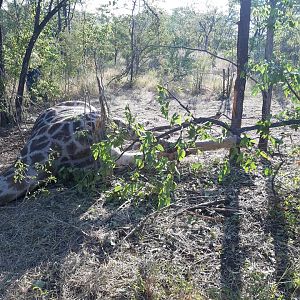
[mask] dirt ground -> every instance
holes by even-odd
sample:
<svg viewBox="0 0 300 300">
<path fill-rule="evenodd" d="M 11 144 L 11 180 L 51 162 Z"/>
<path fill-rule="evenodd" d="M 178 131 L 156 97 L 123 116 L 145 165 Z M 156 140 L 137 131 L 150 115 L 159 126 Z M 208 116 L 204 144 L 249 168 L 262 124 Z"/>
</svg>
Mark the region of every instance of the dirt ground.
<svg viewBox="0 0 300 300">
<path fill-rule="evenodd" d="M 179 299 L 300 299 L 300 263 L 299 216 L 292 223 L 282 206 L 280 195 L 274 195 L 271 182 L 259 172 L 250 175 L 236 169 L 224 184 L 218 184 L 217 179 L 219 164 L 225 157 L 226 151 L 204 153 L 192 159 L 203 165 L 199 170 L 192 169 L 188 162 L 184 162 L 173 205 L 158 212 L 150 199 L 135 204 L 128 200 L 124 203 L 107 202 L 103 190 L 96 193 L 80 193 L 76 187 L 68 187 L 58 184 L 36 197 L 13 203 L 0 209 L 0 299 Z M 111 94 L 109 101 L 112 115 L 122 117 L 127 103 L 140 122 L 149 127 L 164 124 L 154 92 L 143 90 L 130 90 L 120 89 Z M 30 130 L 30 124 L 9 131 L 1 130 L 0 135 L 0 169 L 7 167 L 15 160 Z M 177 95 L 197 117 L 214 116 L 218 111 L 230 116 L 230 105 L 221 102 L 212 93 L 198 96 Z M 275 182 L 283 194 L 299 199 L 291 180 L 300 175 L 297 156 L 285 156 L 285 162 Z M 260 99 L 252 97 L 249 92 L 246 97 L 243 125 L 255 124 L 260 115 Z M 287 143 L 284 155 L 292 150 L 293 145 L 299 145 L 299 133 L 293 131 L 284 139 Z M 273 112 L 279 112 L 286 107 L 287 103 L 275 99 L 273 107 Z M 180 111 L 177 104 L 172 100 L 171 111 Z M 276 129 L 276 133 L 279 137 L 285 129 Z M 223 115 L 221 120 L 228 121 Z M 97 104 L 96 98 L 92 103 Z"/>
</svg>

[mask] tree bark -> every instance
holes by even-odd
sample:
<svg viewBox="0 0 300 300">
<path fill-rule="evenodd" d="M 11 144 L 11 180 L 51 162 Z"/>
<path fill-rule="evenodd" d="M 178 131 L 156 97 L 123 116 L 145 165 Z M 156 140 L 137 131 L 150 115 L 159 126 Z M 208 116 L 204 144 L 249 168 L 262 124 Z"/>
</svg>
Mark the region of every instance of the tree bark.
<svg viewBox="0 0 300 300">
<path fill-rule="evenodd" d="M 274 44 L 274 37 L 275 15 L 274 13 L 276 5 L 276 0 L 269 0 L 270 8 L 270 13 L 267 26 L 267 31 L 265 51 L 265 61 L 269 64 L 272 60 Z M 265 121 L 269 119 L 271 115 L 271 109 L 272 95 L 273 85 L 268 83 L 268 87 L 262 91 L 263 102 L 262 109 L 262 121 Z M 269 133 L 269 129 L 267 131 L 260 135 L 259 144 L 259 149 L 267 152 L 268 144 L 268 139 L 265 135 Z"/>
<path fill-rule="evenodd" d="M 6 126 L 9 120 L 8 116 L 6 111 L 7 105 L 5 97 L 5 67 L 4 63 L 3 44 L 3 40 L 2 27 L 3 25 L 1 20 L 0 22 L 0 127 L 2 127 Z M 0 0 L 0 10 L 1 12 L 3 1 L 3 0 Z"/>
<path fill-rule="evenodd" d="M 238 30 L 237 53 L 237 75 L 234 87 L 234 93 L 232 114 L 231 131 L 236 132 L 241 128 L 243 109 L 244 98 L 246 82 L 246 78 L 248 58 L 248 52 L 249 32 L 250 22 L 251 4 L 251 0 L 241 0 L 240 15 L 240 20 L 238 24 Z"/>
<path fill-rule="evenodd" d="M 33 33 L 30 39 L 23 58 L 22 66 L 19 78 L 19 82 L 17 90 L 17 95 L 15 100 L 16 118 L 16 122 L 21 122 L 22 118 L 23 98 L 26 79 L 26 75 L 28 70 L 29 63 L 33 48 L 40 34 L 45 27 L 52 18 L 61 8 L 68 0 L 61 0 L 51 11 L 50 9 L 44 18 L 40 23 L 40 8 L 41 0 L 39 0 L 37 6 L 36 11 L 34 28 Z"/>
<path fill-rule="evenodd" d="M 134 70 L 134 63 L 136 54 L 135 43 L 135 21 L 134 12 L 136 5 L 137 0 L 134 0 L 133 3 L 131 18 L 131 29 L 130 33 L 131 41 L 131 52 L 130 71 L 130 86 L 131 88 L 133 84 Z"/>
</svg>

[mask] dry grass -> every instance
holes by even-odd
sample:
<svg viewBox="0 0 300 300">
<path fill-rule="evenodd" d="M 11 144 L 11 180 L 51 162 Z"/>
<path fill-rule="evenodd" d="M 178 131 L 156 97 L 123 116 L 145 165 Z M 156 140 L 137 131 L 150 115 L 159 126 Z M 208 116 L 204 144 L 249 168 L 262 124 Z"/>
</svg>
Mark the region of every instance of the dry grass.
<svg viewBox="0 0 300 300">
<path fill-rule="evenodd" d="M 300 249 L 295 239 L 287 237 L 288 232 L 282 215 L 274 215 L 272 203 L 272 193 L 266 180 L 259 176 L 249 176 L 236 170 L 225 185 L 217 185 L 216 177 L 218 166 L 203 156 L 206 166 L 206 170 L 191 171 L 187 166 L 183 166 L 183 172 L 175 198 L 175 204 L 169 208 L 148 217 L 155 209 L 149 201 L 136 204 L 129 202 L 118 209 L 119 204 L 112 202 L 106 203 L 104 195 L 90 197 L 81 195 L 75 190 L 51 190 L 50 196 L 40 196 L 36 199 L 29 199 L 1 208 L 0 263 L 1 278 L 0 299 L 183 299 L 271 299 L 277 295 L 290 294 L 285 299 L 298 299 L 294 277 L 300 275 L 299 265 Z M 217 200 L 225 202 L 206 209 L 190 209 L 195 205 L 204 202 L 212 202 Z M 123 239 L 133 228 L 138 228 L 129 239 Z M 137 226 L 146 217 L 143 227 Z M 285 168 L 290 170 L 294 165 L 288 164 Z"/>
<path fill-rule="evenodd" d="M 174 197 L 174 205 L 155 214 L 156 206 L 149 200 L 142 200 L 137 204 L 129 201 L 124 205 L 113 201 L 107 202 L 104 191 L 99 188 L 99 194 L 79 193 L 75 188 L 70 189 L 60 186 L 52 187 L 50 195 L 41 195 L 34 199 L 28 199 L 0 208 L 0 299 L 58 299 L 62 300 L 91 299 L 156 299 L 214 299 L 257 299 L 261 300 L 276 299 L 300 299 L 300 267 L 299 220 L 297 213 L 292 227 L 286 208 L 276 206 L 269 181 L 258 173 L 252 177 L 236 169 L 223 185 L 217 184 L 218 163 L 224 159 L 226 153 L 220 152 L 206 153 L 198 158 L 203 167 L 196 171 L 191 169 L 188 164 L 182 166 L 182 175 L 178 181 L 178 189 Z M 114 93 L 110 101 L 114 115 L 121 115 L 125 106 L 129 104 L 139 120 L 150 119 L 150 126 L 162 123 L 153 93 L 146 90 L 121 90 Z M 281 188 L 281 196 L 292 195 L 297 202 L 296 186 L 289 186 L 292 178 L 300 177 L 298 165 L 294 164 L 296 158 L 285 156 L 286 162 L 276 182 Z M 185 96 L 183 100 L 197 116 L 213 115 L 220 108 L 221 102 L 204 95 L 196 97 Z M 260 111 L 259 101 L 255 102 L 247 94 L 248 100 L 245 104 L 245 122 L 252 125 Z M 216 201 L 224 201 L 209 208 L 191 209 L 195 204 Z M 9 144 L 9 135 L 0 139 L 4 151 Z M 19 147 L 18 132 L 14 132 L 15 148 Z M 123 239 L 134 229 L 134 234 L 127 239 Z M 170 109 L 175 110 L 175 105 L 172 101 Z M 294 135 L 295 142 L 300 138 Z M 4 160 L 11 159 L 5 155 Z"/>
<path fill-rule="evenodd" d="M 160 84 L 159 73 L 153 70 L 152 70 L 138 77 L 135 82 L 135 86 L 139 89 L 143 89 L 143 90 L 155 92 L 158 84 Z"/>
</svg>

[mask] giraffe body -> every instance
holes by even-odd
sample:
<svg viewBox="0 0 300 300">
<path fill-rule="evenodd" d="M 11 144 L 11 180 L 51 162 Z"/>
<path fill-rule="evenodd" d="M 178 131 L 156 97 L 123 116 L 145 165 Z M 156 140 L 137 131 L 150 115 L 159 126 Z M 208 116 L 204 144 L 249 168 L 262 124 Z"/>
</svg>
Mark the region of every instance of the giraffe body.
<svg viewBox="0 0 300 300">
<path fill-rule="evenodd" d="M 101 129 L 101 114 L 92 106 L 80 101 L 67 101 L 48 109 L 38 117 L 33 127 L 30 137 L 22 150 L 18 159 L 18 165 L 25 168 L 19 176 L 15 175 L 20 173 L 16 165 L 12 166 L 0 175 L 0 206 L 18 198 L 33 190 L 47 177 L 47 173 L 40 168 L 40 166 L 50 165 L 51 171 L 54 175 L 62 166 L 73 167 L 89 167 L 96 164 L 95 160 L 93 159 L 90 146 L 94 143 L 101 141 L 100 133 Z M 119 161 L 119 165 L 128 164 L 133 160 L 133 153 Z M 117 149 L 114 149 L 112 154 L 116 156 L 121 152 Z"/>
</svg>

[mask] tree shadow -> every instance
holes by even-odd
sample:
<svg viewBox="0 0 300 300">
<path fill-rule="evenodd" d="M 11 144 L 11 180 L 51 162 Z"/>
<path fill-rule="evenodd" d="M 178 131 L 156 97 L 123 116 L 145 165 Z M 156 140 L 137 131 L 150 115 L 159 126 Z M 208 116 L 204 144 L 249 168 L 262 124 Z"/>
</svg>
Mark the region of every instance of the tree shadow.
<svg viewBox="0 0 300 300">
<path fill-rule="evenodd" d="M 118 251 L 118 241 L 126 236 L 126 231 L 121 228 L 131 226 L 153 210 L 150 206 L 139 210 L 134 205 L 125 207 L 124 212 L 119 213 L 115 204 L 106 203 L 104 199 L 97 201 L 95 195 L 89 196 L 83 193 L 79 193 L 74 189 L 55 190 L 45 197 L 40 197 L 13 202 L 6 206 L 0 208 L 0 299 L 33 299 L 37 297 L 38 290 L 34 290 L 35 282 L 42 284 L 42 288 L 50 292 L 49 297 L 60 298 L 60 287 L 57 283 L 63 281 L 64 265 L 73 254 L 79 255 L 88 248 L 97 256 L 97 262 L 105 264 L 114 253 Z M 88 299 L 96 299 L 91 292 Z"/>
<path fill-rule="evenodd" d="M 220 112 L 228 116 L 230 115 L 231 111 L 231 104 L 230 97 L 222 97 L 221 100 L 221 104 L 220 104 L 218 112 Z"/>
<path fill-rule="evenodd" d="M 242 269 L 245 259 L 245 252 L 241 245 L 240 233 L 241 229 L 241 218 L 238 212 L 234 212 L 227 215 L 224 224 L 221 259 L 220 282 L 221 280 L 221 299 L 228 300 L 241 299 L 242 279 L 241 275 Z M 243 170 L 232 167 L 231 175 L 229 176 L 226 191 L 226 205 L 236 210 L 240 209 L 239 197 L 242 187 L 253 185 L 251 178 Z"/>
<path fill-rule="evenodd" d="M 92 198 L 79 196 L 75 193 L 65 192 L 55 192 L 47 197 L 40 197 L 23 201 L 14 202 L 0 209 L 0 299 L 9 299 L 9 293 L 22 277 L 41 266 L 47 274 L 46 269 L 51 265 L 55 264 L 60 265 L 70 251 L 78 251 L 85 236 L 84 232 L 89 230 L 90 225 L 82 221 L 81 217 L 91 206 L 94 201 Z M 41 273 L 39 279 L 47 281 Z"/>
<path fill-rule="evenodd" d="M 280 105 L 281 109 L 285 110 L 286 109 L 287 109 L 289 103 L 290 103 L 285 96 L 282 89 L 278 88 L 275 88 L 274 95 L 275 93 L 274 97 L 275 101 Z"/>
<path fill-rule="evenodd" d="M 273 241 L 275 256 L 276 263 L 275 268 L 276 268 L 275 275 L 276 282 L 278 286 L 278 290 L 284 295 L 285 299 L 291 299 L 292 292 L 289 285 L 291 281 L 291 273 L 290 275 L 291 261 L 289 255 L 290 252 L 288 247 L 289 237 L 288 225 L 282 204 L 282 200 L 272 189 L 272 184 L 270 180 L 267 182 L 268 200 L 268 216 L 267 233 L 271 234 Z"/>
</svg>

